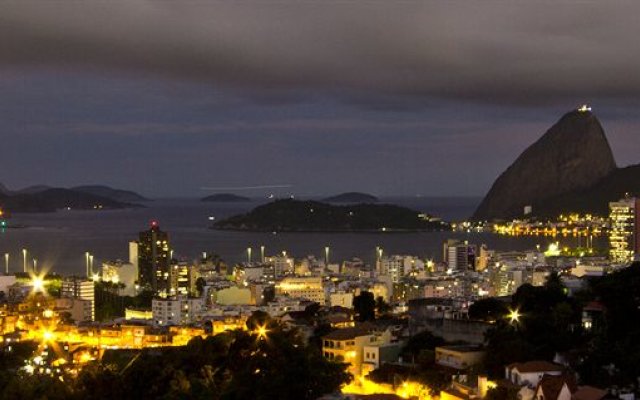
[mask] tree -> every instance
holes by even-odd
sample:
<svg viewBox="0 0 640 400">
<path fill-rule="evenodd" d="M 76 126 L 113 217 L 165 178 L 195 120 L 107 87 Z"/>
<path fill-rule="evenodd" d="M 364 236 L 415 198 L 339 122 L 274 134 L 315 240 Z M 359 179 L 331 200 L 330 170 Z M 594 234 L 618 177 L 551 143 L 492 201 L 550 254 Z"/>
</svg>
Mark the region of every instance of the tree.
<svg viewBox="0 0 640 400">
<path fill-rule="evenodd" d="M 333 392 L 339 389 L 341 385 L 350 380 L 350 375 L 345 372 L 345 364 L 327 361 L 316 349 L 305 347 L 299 337 L 292 331 L 283 331 L 277 327 L 268 334 L 267 340 L 256 340 L 254 336 L 244 332 L 234 332 L 236 339 L 229 350 L 228 357 L 228 367 L 233 377 L 222 397 L 224 399 L 254 399 L 259 400 L 276 399 L 316 399 L 324 394 Z"/>
<path fill-rule="evenodd" d="M 200 277 L 195 281 L 197 295 L 198 297 L 202 296 L 204 290 L 205 284 L 206 286 L 206 281 L 204 278 Z"/>
<path fill-rule="evenodd" d="M 354 297 L 353 304 L 356 315 L 357 320 L 361 322 L 375 320 L 375 310 L 376 304 L 373 293 L 366 291 L 362 291 L 360 295 Z"/>
<path fill-rule="evenodd" d="M 289 330 L 260 313 L 254 313 L 247 323 L 252 327 L 268 325 L 270 329 L 260 338 L 255 331 L 230 331 L 206 338 L 196 337 L 183 347 L 141 350 L 131 358 L 132 352 L 119 363 L 115 354 L 123 351 L 114 351 L 104 356 L 102 362 L 81 372 L 74 389 L 76 399 L 144 398 L 233 400 L 248 399 L 264 400 L 276 398 L 281 399 L 314 399 L 336 391 L 351 379 L 345 364 L 333 362 L 324 358 L 318 349 L 307 346 L 295 330 Z"/>
<path fill-rule="evenodd" d="M 518 396 L 518 389 L 515 387 L 499 385 L 499 386 L 489 389 L 485 398 L 485 400 L 517 400 Z"/>
<path fill-rule="evenodd" d="M 376 299 L 376 310 L 379 316 L 380 315 L 385 314 L 390 312 L 392 310 L 392 306 L 386 302 L 382 296 L 378 296 Z"/>
<path fill-rule="evenodd" d="M 551 361 L 556 354 L 579 348 L 585 343 L 580 327 L 581 312 L 580 308 L 575 300 L 567 296 L 565 288 L 557 274 L 551 274 L 543 287 L 535 287 L 529 284 L 521 285 L 512 297 L 512 302 L 508 308 L 513 311 L 517 310 L 520 317 L 516 320 L 511 320 L 506 313 L 487 331 L 485 335 L 488 347 L 488 352 L 492 356 L 487 358 L 486 364 L 493 376 L 500 375 L 504 365 L 514 362 L 521 362 L 539 359 Z M 481 315 L 486 311 L 482 310 L 485 305 L 480 305 L 473 312 Z"/>
<path fill-rule="evenodd" d="M 330 324 L 326 322 L 322 322 L 316 326 L 311 337 L 310 336 L 308 342 L 310 347 L 312 346 L 320 350 L 322 349 L 322 338 L 330 333 L 335 330 Z"/>
<path fill-rule="evenodd" d="M 590 333 L 589 345 L 585 346 L 583 362 L 577 366 L 580 375 L 586 382 L 604 387 L 615 385 L 620 386 L 637 385 L 637 378 L 640 374 L 640 326 L 638 322 L 640 318 L 640 263 L 636 262 L 629 267 L 608 275 L 590 280 L 589 295 L 585 302 L 597 301 L 602 307 L 601 316 L 601 329 L 595 330 Z M 614 365 L 611 373 L 603 373 L 603 365 Z"/>
<path fill-rule="evenodd" d="M 409 338 L 409 339 L 402 352 L 407 357 L 411 359 L 417 359 L 424 350 L 434 351 L 435 347 L 444 345 L 446 342 L 442 337 L 434 335 L 429 331 L 425 330 Z"/>
<path fill-rule="evenodd" d="M 493 298 L 488 298 L 484 299 L 481 299 L 475 302 L 469 307 L 468 314 L 470 319 L 488 321 L 488 322 L 497 320 L 504 317 L 508 312 L 507 304 L 499 299 Z"/>
</svg>

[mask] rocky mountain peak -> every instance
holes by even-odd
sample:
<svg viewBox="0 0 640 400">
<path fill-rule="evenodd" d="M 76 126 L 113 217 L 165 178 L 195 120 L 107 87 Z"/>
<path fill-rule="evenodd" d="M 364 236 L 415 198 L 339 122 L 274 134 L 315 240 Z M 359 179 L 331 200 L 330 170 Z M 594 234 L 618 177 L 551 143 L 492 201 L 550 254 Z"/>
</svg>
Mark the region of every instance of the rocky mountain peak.
<svg viewBox="0 0 640 400">
<path fill-rule="evenodd" d="M 596 116 L 586 106 L 566 114 L 537 141 L 526 149 L 507 170 L 503 172 L 495 182 L 473 216 L 477 220 L 486 220 L 506 218 L 522 215 L 523 209 L 526 205 L 539 204 L 545 200 L 573 191 L 589 187 L 617 169 L 614 157 L 602 127 Z"/>
</svg>

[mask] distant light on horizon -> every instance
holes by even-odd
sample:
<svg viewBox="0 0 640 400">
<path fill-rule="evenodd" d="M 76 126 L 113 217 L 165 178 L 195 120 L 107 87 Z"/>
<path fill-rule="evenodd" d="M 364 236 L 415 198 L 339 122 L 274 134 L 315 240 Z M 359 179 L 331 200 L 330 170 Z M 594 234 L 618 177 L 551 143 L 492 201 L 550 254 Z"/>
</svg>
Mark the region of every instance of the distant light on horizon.
<svg viewBox="0 0 640 400">
<path fill-rule="evenodd" d="M 295 185 L 291 184 L 277 184 L 273 185 L 267 185 L 245 186 L 241 186 L 219 187 L 201 187 L 201 190 L 214 191 L 222 191 L 231 190 L 229 191 L 238 190 L 255 190 L 264 189 L 287 188 L 291 188 Z"/>
</svg>

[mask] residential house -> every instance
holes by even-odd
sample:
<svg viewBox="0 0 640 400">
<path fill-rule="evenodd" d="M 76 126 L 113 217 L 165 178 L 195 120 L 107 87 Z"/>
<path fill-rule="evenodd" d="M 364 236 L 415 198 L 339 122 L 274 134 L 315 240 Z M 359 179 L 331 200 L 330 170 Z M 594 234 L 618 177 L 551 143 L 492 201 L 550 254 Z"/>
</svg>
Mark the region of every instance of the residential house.
<svg viewBox="0 0 640 400">
<path fill-rule="evenodd" d="M 465 370 L 481 363 L 484 358 L 486 353 L 481 346 L 473 345 L 455 345 L 453 346 L 441 346 L 435 348 L 435 362 L 442 366 L 453 368 L 457 370 Z"/>
<path fill-rule="evenodd" d="M 361 376 L 365 353 L 364 350 L 365 346 L 373 346 L 391 343 L 392 336 L 390 330 L 376 331 L 372 325 L 368 324 L 362 324 L 355 327 L 336 330 L 323 337 L 323 345 L 322 349 L 324 356 L 328 359 L 346 362 L 350 364 L 349 372 L 356 376 Z"/>
</svg>

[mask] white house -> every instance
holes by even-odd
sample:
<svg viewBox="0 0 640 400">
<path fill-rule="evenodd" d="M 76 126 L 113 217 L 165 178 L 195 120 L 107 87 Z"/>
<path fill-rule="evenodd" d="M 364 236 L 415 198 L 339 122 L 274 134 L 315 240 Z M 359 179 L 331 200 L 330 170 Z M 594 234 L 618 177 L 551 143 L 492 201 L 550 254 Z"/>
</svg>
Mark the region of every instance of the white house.
<svg viewBox="0 0 640 400">
<path fill-rule="evenodd" d="M 530 362 L 518 363 L 514 363 L 505 367 L 505 378 L 516 385 L 523 386 L 527 386 L 532 389 L 536 388 L 544 375 L 552 375 L 556 376 L 561 375 L 564 370 L 562 366 L 545 361 L 528 361 Z"/>
</svg>

